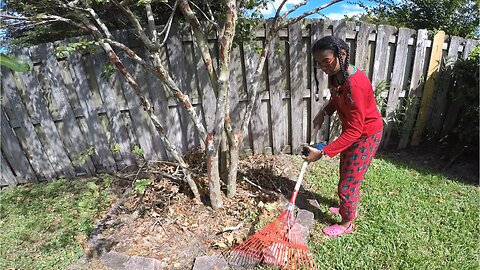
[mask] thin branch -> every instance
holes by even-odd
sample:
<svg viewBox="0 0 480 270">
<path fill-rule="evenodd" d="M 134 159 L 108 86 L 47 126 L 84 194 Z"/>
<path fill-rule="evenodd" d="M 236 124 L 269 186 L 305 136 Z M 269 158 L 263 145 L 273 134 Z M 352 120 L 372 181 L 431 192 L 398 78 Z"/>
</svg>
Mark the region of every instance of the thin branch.
<svg viewBox="0 0 480 270">
<path fill-rule="evenodd" d="M 297 4 L 289 10 L 282 15 L 282 20 L 284 20 L 287 16 L 295 11 L 299 8 L 307 4 L 310 0 L 306 0 Z"/>
<path fill-rule="evenodd" d="M 0 18 L 6 19 L 23 20 L 30 20 L 31 18 L 29 17 L 17 16 L 5 14 L 0 14 Z"/>
<path fill-rule="evenodd" d="M 124 6 L 116 0 L 112 0 L 114 3 L 116 5 L 125 13 L 135 29 L 135 32 L 139 37 L 147 48 L 153 50 L 158 50 L 161 48 L 157 44 L 153 43 L 148 37 L 143 30 L 143 28 L 135 14 L 130 10 L 128 6 Z"/>
<path fill-rule="evenodd" d="M 177 9 L 179 2 L 179 0 L 176 0 L 173 9 L 172 7 L 172 12 L 166 24 L 163 29 L 159 34 L 159 36 L 165 35 L 164 36 L 164 37 L 160 46 L 164 46 L 166 42 L 169 35 L 169 34 L 173 20 L 175 14 L 175 10 Z"/>
<path fill-rule="evenodd" d="M 283 0 L 279 7 L 278 8 L 275 15 L 275 18 L 278 18 L 280 14 L 281 10 L 285 4 L 286 4 L 287 0 Z M 307 2 L 309 0 L 305 1 Z"/>
<path fill-rule="evenodd" d="M 286 22 L 279 25 L 275 30 L 275 32 L 279 31 L 281 29 L 297 22 L 303 19 L 308 16 L 319 12 L 319 11 L 324 9 L 334 4 L 344 1 L 345 0 L 334 0 L 324 5 L 318 7 L 308 12 L 306 12 L 299 16 L 291 20 L 287 20 Z"/>
<path fill-rule="evenodd" d="M 24 17 L 8 15 L 0 15 L 0 18 L 4 18 L 14 20 L 23 20 L 25 21 L 9 24 L 5 24 L 6 27 L 14 27 L 18 25 L 24 24 L 28 27 L 34 26 L 47 23 L 60 22 L 64 22 L 75 26 L 84 29 L 85 27 L 84 25 L 67 18 L 55 15 L 52 15 L 43 14 L 33 17 Z M 37 22 L 40 20 L 46 20 L 44 21 Z"/>
<path fill-rule="evenodd" d="M 175 82 L 168 73 L 166 69 L 161 65 L 161 61 L 157 52 L 153 54 L 155 66 L 150 65 L 149 63 L 139 56 L 132 50 L 127 46 L 120 42 L 114 40 L 108 39 L 100 39 L 103 41 L 123 50 L 127 55 L 131 59 L 145 67 L 148 70 L 152 71 L 165 85 L 167 90 L 169 90 L 171 95 L 175 96 L 179 101 L 183 103 L 185 108 L 189 114 L 195 126 L 199 133 L 202 140 L 206 138 L 206 132 L 205 128 L 202 123 L 189 99 L 188 95 L 184 95 Z"/>
<path fill-rule="evenodd" d="M 157 33 L 155 25 L 155 22 L 152 10 L 151 4 L 148 1 L 146 4 L 145 2 L 145 7 L 146 11 L 148 26 L 151 36 L 152 42 L 157 44 L 158 45 Z"/>
<path fill-rule="evenodd" d="M 107 38 L 112 39 L 112 36 L 107 26 L 101 20 L 97 14 L 93 9 L 89 7 L 87 10 L 91 15 L 97 24 L 103 32 Z"/>
<path fill-rule="evenodd" d="M 208 46 L 208 42 L 205 33 L 201 30 L 199 21 L 195 14 L 191 9 L 187 0 L 181 0 L 180 8 L 185 18 L 189 23 L 193 31 L 205 65 L 215 94 L 219 93 L 218 92 L 218 78 L 214 68 L 212 59 L 209 47 Z"/>
<path fill-rule="evenodd" d="M 209 22 L 216 27 L 218 27 L 218 25 L 214 20 L 213 14 L 211 12 L 210 6 L 209 6 L 207 2 L 207 4 L 209 11 L 211 15 L 211 18 L 208 17 L 207 14 L 205 14 L 201 8 L 192 1 L 190 0 L 187 1 L 192 4 L 198 11 L 200 11 L 207 21 Z"/>
</svg>

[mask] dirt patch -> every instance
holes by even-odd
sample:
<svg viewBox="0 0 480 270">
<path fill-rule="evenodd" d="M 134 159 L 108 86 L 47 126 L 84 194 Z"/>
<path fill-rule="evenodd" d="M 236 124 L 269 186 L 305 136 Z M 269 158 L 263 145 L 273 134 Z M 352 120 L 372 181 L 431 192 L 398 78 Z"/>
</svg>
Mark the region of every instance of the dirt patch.
<svg viewBox="0 0 480 270">
<path fill-rule="evenodd" d="M 232 245 L 244 241 L 247 237 L 279 215 L 294 186 L 293 177 L 298 171 L 286 155 L 272 156 L 249 156 L 240 161 L 237 194 L 234 198 L 224 198 L 224 206 L 215 212 L 208 204 L 194 204 L 188 186 L 184 183 L 174 179 L 182 177 L 176 166 L 166 163 L 158 163 L 150 166 L 142 172 L 133 174 L 138 179 L 147 178 L 153 181 L 142 196 L 135 193 L 131 194 L 118 210 L 114 217 L 104 219 L 101 231 L 96 237 L 109 243 L 100 245 L 107 251 L 112 250 L 131 256 L 140 256 L 154 258 L 160 261 L 170 269 L 191 269 L 195 258 L 203 255 L 226 254 Z M 189 155 L 189 163 L 192 167 L 194 178 L 200 189 L 203 201 L 208 201 L 208 184 L 206 176 L 206 168 L 200 153 Z M 99 248 L 86 247 L 89 255 L 93 255 Z M 169 173 L 175 178 L 166 178 L 155 172 Z M 132 174 L 123 176 L 124 179 L 131 179 Z"/>
</svg>

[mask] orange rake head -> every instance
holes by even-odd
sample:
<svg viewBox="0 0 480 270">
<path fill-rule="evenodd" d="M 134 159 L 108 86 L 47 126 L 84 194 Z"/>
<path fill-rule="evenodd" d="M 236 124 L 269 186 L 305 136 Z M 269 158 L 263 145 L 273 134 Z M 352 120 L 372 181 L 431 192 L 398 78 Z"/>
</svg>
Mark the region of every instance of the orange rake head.
<svg viewBox="0 0 480 270">
<path fill-rule="evenodd" d="M 291 210 L 285 210 L 278 218 L 258 231 L 244 242 L 234 248 L 228 256 L 228 261 L 231 266 L 249 267 L 253 267 L 261 263 L 273 265 L 286 269 L 315 269 L 314 262 L 309 252 L 302 235 L 300 225 L 296 224 Z"/>
</svg>

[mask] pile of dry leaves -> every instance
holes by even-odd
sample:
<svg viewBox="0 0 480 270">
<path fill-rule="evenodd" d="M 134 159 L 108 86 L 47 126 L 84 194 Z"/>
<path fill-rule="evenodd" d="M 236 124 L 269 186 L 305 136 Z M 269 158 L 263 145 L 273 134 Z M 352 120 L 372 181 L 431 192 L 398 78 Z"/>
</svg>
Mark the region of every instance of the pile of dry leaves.
<svg viewBox="0 0 480 270">
<path fill-rule="evenodd" d="M 176 165 L 168 162 L 150 163 L 137 172 L 121 177 L 132 180 L 143 178 L 149 179 L 153 182 L 146 188 L 143 194 L 133 192 L 126 199 L 112 220 L 107 222 L 112 226 L 103 226 L 102 237 L 113 239 L 111 249 L 124 254 L 155 258 L 175 269 L 191 269 L 195 258 L 199 256 L 227 252 L 232 245 L 243 240 L 249 235 L 279 215 L 286 198 L 293 188 L 292 175 L 296 173 L 292 166 L 288 156 L 267 156 L 263 155 L 245 157 L 239 164 L 237 195 L 231 199 L 224 196 L 224 206 L 215 212 L 208 205 L 208 184 L 206 174 L 206 166 L 201 152 L 188 154 L 187 159 L 205 204 L 194 204 L 187 184 L 183 182 L 181 172 Z"/>
</svg>

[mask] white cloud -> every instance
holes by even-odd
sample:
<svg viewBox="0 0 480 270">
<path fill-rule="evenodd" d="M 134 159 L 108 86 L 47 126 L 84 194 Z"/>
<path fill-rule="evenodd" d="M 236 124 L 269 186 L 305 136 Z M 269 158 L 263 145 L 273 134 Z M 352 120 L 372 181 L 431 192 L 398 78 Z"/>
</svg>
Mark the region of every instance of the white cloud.
<svg viewBox="0 0 480 270">
<path fill-rule="evenodd" d="M 276 0 L 272 2 L 267 4 L 267 8 L 265 9 L 259 9 L 260 12 L 266 17 L 273 16 L 280 5 L 283 1 L 284 0 Z M 283 6 L 281 11 L 283 12 L 287 11 L 287 7 L 290 6 L 295 5 L 303 1 L 304 0 L 287 0 L 287 1 L 284 6 Z"/>
<path fill-rule="evenodd" d="M 365 11 L 362 7 L 355 5 L 347 5 L 343 4 L 342 6 L 341 4 L 341 9 L 339 12 L 329 13 L 323 14 L 326 16 L 330 19 L 333 20 L 339 20 L 343 19 L 346 14 L 349 17 L 359 15 L 365 12 Z"/>
</svg>

